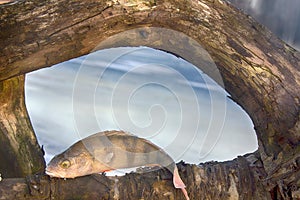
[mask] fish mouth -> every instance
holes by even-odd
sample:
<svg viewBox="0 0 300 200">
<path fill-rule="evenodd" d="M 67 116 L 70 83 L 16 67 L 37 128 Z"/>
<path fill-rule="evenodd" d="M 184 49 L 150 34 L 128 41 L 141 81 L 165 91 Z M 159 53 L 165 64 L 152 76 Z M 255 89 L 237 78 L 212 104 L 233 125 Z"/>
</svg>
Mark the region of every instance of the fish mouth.
<svg viewBox="0 0 300 200">
<path fill-rule="evenodd" d="M 64 177 L 56 173 L 54 173 L 50 171 L 49 171 L 46 169 L 45 173 L 51 177 L 53 177 L 64 178 Z"/>
<path fill-rule="evenodd" d="M 55 174 L 51 172 L 46 170 L 45 173 L 48 175 L 53 177 L 54 175 L 55 177 Z"/>
</svg>

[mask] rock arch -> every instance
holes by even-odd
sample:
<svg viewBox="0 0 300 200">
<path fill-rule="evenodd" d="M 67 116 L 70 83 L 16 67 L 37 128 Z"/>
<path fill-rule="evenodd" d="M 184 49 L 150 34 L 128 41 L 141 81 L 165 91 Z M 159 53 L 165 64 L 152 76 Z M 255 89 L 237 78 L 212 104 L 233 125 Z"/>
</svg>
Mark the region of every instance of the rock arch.
<svg viewBox="0 0 300 200">
<path fill-rule="evenodd" d="M 300 53 L 285 44 L 263 27 L 255 22 L 252 18 L 243 14 L 227 3 L 220 0 L 205 0 L 193 1 L 171 0 L 131 0 L 103 1 L 89 0 L 85 1 L 75 0 L 70 2 L 65 0 L 41 1 L 37 0 L 31 0 L 9 5 L 5 4 L 0 6 L 0 43 L 1 49 L 0 56 L 1 106 L 0 131 L 2 145 L 10 143 L 11 155 L 19 155 L 22 151 L 35 152 L 28 156 L 18 158 L 19 163 L 28 162 L 26 169 L 16 168 L 21 172 L 16 174 L 22 176 L 34 172 L 33 165 L 43 167 L 43 162 L 39 161 L 32 162 L 33 158 L 42 160 L 41 153 L 36 143 L 24 104 L 24 97 L 23 90 L 25 73 L 71 59 L 88 53 L 108 37 L 127 30 L 143 27 L 157 27 L 166 28 L 181 32 L 198 42 L 208 51 L 221 73 L 226 89 L 235 101 L 245 109 L 253 121 L 259 142 L 259 153 L 250 155 L 262 160 L 264 174 L 253 178 L 257 182 L 261 182 L 266 186 L 265 190 L 270 192 L 269 196 L 288 198 L 299 194 L 300 145 Z M 159 37 L 148 37 L 147 28 L 145 33 L 137 33 L 134 40 L 115 41 L 102 47 L 130 46 L 143 45 L 159 48 L 162 43 L 172 45 L 172 41 Z M 185 49 L 178 47 L 172 53 L 177 54 L 194 64 L 196 56 L 184 53 Z M 237 163 L 247 166 L 253 176 L 253 168 L 249 169 L 250 164 L 245 164 L 243 159 L 238 159 Z M 31 143 L 24 143 L 20 135 L 29 135 Z M 236 190 L 242 199 L 241 187 L 248 187 L 241 184 Z M 228 185 L 233 179 L 229 178 L 222 181 Z M 224 174 L 230 178 L 230 170 Z M 14 145 L 24 144 L 13 149 Z M 220 164 L 221 169 L 227 164 Z M 223 199 L 229 197 L 225 195 Z"/>
</svg>

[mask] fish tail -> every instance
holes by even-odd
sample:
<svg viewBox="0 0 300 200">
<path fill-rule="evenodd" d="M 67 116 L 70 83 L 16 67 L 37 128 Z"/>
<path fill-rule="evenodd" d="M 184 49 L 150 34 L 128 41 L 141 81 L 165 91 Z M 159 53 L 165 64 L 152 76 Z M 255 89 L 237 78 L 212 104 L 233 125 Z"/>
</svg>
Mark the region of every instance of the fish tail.
<svg viewBox="0 0 300 200">
<path fill-rule="evenodd" d="M 173 183 L 175 187 L 176 188 L 180 188 L 182 191 L 186 199 L 186 200 L 190 200 L 189 196 L 188 195 L 187 190 L 184 188 L 186 187 L 181 178 L 179 174 L 177 166 L 175 164 L 173 178 Z"/>
<path fill-rule="evenodd" d="M 185 188 L 181 188 L 182 192 L 183 192 L 186 199 L 186 200 L 190 200 L 189 196 L 188 195 L 187 190 Z"/>
<path fill-rule="evenodd" d="M 177 188 L 184 188 L 186 187 L 181 178 L 179 174 L 177 166 L 175 165 L 174 169 L 173 178 L 173 183 L 176 189 Z"/>
</svg>

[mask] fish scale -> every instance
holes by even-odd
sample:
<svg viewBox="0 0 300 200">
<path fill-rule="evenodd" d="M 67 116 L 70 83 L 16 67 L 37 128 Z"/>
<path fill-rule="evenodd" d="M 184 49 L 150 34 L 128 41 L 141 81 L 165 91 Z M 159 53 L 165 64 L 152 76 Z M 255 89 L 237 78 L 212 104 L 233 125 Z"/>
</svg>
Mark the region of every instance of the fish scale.
<svg viewBox="0 0 300 200">
<path fill-rule="evenodd" d="M 68 178 L 72 178 L 119 169 L 126 168 L 130 168 L 144 166 L 151 166 L 158 165 L 165 167 L 173 173 L 173 183 L 176 188 L 180 188 L 183 192 L 187 200 L 189 199 L 185 186 L 179 175 L 177 167 L 172 158 L 163 150 L 154 144 L 147 140 L 122 131 L 106 131 L 104 132 L 100 132 L 85 138 L 72 145 L 66 150 L 52 159 L 47 166 L 46 170 L 46 174 L 53 177 Z"/>
</svg>

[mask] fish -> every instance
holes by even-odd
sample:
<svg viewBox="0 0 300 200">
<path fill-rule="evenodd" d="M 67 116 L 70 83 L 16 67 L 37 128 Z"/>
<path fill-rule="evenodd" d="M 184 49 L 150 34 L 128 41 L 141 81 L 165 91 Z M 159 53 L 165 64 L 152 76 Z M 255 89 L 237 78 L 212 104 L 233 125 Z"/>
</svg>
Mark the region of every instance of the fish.
<svg viewBox="0 0 300 200">
<path fill-rule="evenodd" d="M 186 187 L 180 176 L 175 162 L 165 151 L 148 140 L 144 139 L 123 131 L 105 131 L 94 134 L 83 139 L 70 146 L 68 149 L 58 155 L 54 156 L 45 169 L 46 174 L 51 177 L 66 178 L 73 178 L 120 169 L 147 166 L 158 166 L 167 168 L 171 172 L 173 173 L 173 183 L 175 188 L 181 189 L 186 199 L 190 199 L 186 190 Z"/>
<path fill-rule="evenodd" d="M 0 0 L 0 4 L 3 4 L 12 2 L 14 0 Z"/>
</svg>

